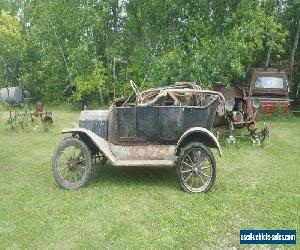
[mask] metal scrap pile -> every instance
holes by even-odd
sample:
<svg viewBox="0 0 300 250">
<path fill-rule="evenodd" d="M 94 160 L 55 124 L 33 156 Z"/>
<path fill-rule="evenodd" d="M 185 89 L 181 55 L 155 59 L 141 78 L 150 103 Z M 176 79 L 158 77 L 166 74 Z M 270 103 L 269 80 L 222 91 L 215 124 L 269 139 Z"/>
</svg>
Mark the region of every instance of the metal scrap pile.
<svg viewBox="0 0 300 250">
<path fill-rule="evenodd" d="M 203 90 L 197 85 L 192 83 L 184 82 L 178 82 L 173 85 L 165 87 L 157 88 L 150 89 L 142 93 L 141 94 L 141 99 L 137 106 L 199 106 L 204 106 L 208 105 L 214 97 L 218 97 L 221 102 L 225 100 L 222 94 L 218 92 L 214 91 L 207 90 Z"/>
</svg>

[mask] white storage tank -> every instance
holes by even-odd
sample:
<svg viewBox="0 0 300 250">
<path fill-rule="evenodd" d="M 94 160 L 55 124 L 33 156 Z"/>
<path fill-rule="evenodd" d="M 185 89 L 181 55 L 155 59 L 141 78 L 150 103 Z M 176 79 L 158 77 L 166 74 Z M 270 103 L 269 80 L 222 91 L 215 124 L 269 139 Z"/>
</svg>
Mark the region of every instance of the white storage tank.
<svg viewBox="0 0 300 250">
<path fill-rule="evenodd" d="M 9 104 L 10 105 L 14 106 L 17 105 L 21 105 L 24 101 L 24 99 L 21 88 L 19 87 L 9 87 L 7 88 L 1 88 L 0 91 L 0 100 Z"/>
</svg>

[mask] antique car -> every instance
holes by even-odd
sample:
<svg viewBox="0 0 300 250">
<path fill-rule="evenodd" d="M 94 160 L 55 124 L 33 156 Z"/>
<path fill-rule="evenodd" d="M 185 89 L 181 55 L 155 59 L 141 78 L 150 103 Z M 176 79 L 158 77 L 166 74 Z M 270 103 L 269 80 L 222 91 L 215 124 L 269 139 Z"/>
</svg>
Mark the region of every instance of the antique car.
<svg viewBox="0 0 300 250">
<path fill-rule="evenodd" d="M 159 88 L 150 89 L 144 92 L 140 92 L 135 83 L 131 81 L 131 86 L 134 92 L 131 99 L 117 98 L 108 110 L 87 110 L 80 112 L 79 127 L 62 129 L 62 133 L 70 135 L 59 142 L 54 152 L 52 168 L 54 178 L 59 185 L 66 189 L 77 189 L 88 184 L 91 178 L 92 162 L 102 165 L 109 159 L 112 166 L 142 166 L 155 167 L 159 166 L 176 167 L 176 173 L 178 181 L 182 189 L 187 192 L 208 192 L 216 179 L 216 163 L 211 148 L 216 148 L 221 156 L 221 149 L 217 139 L 210 130 L 212 126 L 220 98 L 224 100 L 223 95 L 215 91 L 203 90 L 191 83 L 176 83 L 175 85 Z M 133 98 L 135 99 L 134 103 L 128 103 Z"/>
<path fill-rule="evenodd" d="M 245 89 L 234 84 L 228 87 L 216 84 L 213 89 L 222 93 L 225 98 L 224 102 L 220 101 L 219 105 L 218 110 L 222 110 L 222 112 L 217 112 L 214 122 L 214 127 L 218 127 L 217 134 L 222 133 L 220 128 L 224 125 L 228 125 L 228 130 L 225 131 L 228 132 L 228 136 L 225 140 L 230 144 L 236 143 L 235 137 L 238 136 L 234 132 L 236 128 L 241 128 L 246 127 L 248 131 L 248 134 L 253 144 L 260 144 L 261 141 L 264 141 L 269 138 L 269 128 L 267 123 L 265 122 L 262 130 L 258 131 L 257 121 L 257 117 L 261 106 L 261 101 L 257 98 L 250 97 Z"/>
<path fill-rule="evenodd" d="M 257 98 L 260 102 L 261 105 L 260 110 L 264 113 L 273 113 L 276 108 L 281 109 L 284 113 L 288 113 L 290 108 L 289 89 L 289 84 L 287 76 L 285 72 L 281 70 L 269 68 L 255 68 L 248 71 L 248 87 L 249 95 L 252 99 Z"/>
</svg>

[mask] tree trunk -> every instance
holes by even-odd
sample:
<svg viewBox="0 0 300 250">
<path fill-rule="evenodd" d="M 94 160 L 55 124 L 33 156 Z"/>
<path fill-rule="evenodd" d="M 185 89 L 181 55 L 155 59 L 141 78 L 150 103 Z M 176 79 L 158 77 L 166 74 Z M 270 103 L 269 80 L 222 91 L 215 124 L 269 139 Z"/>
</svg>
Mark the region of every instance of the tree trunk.
<svg viewBox="0 0 300 250">
<path fill-rule="evenodd" d="M 290 73 L 292 76 L 293 72 L 293 69 L 295 56 L 298 45 L 300 33 L 300 18 L 298 21 L 297 29 L 296 33 L 293 47 L 291 53 L 289 64 Z"/>
<path fill-rule="evenodd" d="M 69 68 L 65 54 L 63 49 L 59 41 L 59 38 L 56 32 L 55 28 L 52 23 L 50 17 L 48 17 L 49 22 L 53 30 L 53 32 L 57 41 L 58 46 L 63 58 L 66 68 L 69 78 L 70 83 L 73 84 L 72 78 Z"/>
<path fill-rule="evenodd" d="M 113 20 L 114 34 L 117 34 L 118 32 L 118 0 L 116 3 L 112 5 Z"/>
<path fill-rule="evenodd" d="M 7 71 L 6 64 L 4 64 L 4 77 L 3 75 L 4 79 L 4 86 L 8 86 L 7 83 Z"/>
<path fill-rule="evenodd" d="M 102 106 L 104 102 L 102 91 L 102 88 L 99 87 L 98 92 L 99 90 L 100 104 Z"/>
<path fill-rule="evenodd" d="M 272 49 L 272 47 L 269 47 L 266 60 L 265 63 L 265 68 L 268 68 L 271 55 Z"/>
</svg>

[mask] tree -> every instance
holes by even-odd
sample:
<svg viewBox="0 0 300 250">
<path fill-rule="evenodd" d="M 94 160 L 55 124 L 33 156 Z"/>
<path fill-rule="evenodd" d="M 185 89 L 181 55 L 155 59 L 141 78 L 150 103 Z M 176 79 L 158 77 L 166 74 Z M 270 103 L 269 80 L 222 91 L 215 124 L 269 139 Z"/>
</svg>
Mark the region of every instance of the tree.
<svg viewBox="0 0 300 250">
<path fill-rule="evenodd" d="M 100 97 L 102 97 L 103 88 L 106 87 L 108 77 L 107 79 L 106 71 L 103 65 L 103 62 L 99 61 L 94 61 L 94 69 L 91 74 L 92 75 L 80 75 L 76 77 L 75 82 L 76 91 L 75 92 L 75 96 L 74 96 L 76 100 L 80 100 L 84 95 L 88 95 L 97 92 L 99 93 Z"/>
<path fill-rule="evenodd" d="M 299 18 L 297 27 L 296 31 L 294 43 L 291 53 L 289 65 L 290 69 L 290 72 L 293 72 L 293 68 L 294 64 L 295 56 L 298 46 L 300 33 L 300 20 Z"/>
<path fill-rule="evenodd" d="M 105 74 L 105 80 L 101 84 L 101 93 L 103 101 L 112 101 L 113 97 L 122 95 L 127 96 L 131 90 L 127 83 L 131 78 L 143 89 L 150 87 L 174 83 L 174 81 L 194 81 L 208 88 L 216 81 L 226 85 L 235 82 L 243 83 L 248 66 L 260 66 L 264 64 L 267 52 L 271 50 L 270 57 L 270 65 L 285 65 L 294 53 L 294 77 L 297 78 L 298 63 L 300 59 L 299 50 L 295 49 L 296 26 L 299 19 L 299 0 L 265 0 L 261 1 L 239 0 L 201 0 L 197 1 L 177 0 L 156 1 L 130 0 L 125 1 L 111 0 L 105 1 L 93 0 L 71 1 L 52 0 L 48 1 L 36 0 L 1 0 L 0 6 L 5 9 L 17 24 L 22 43 L 22 53 L 6 53 L 6 58 L 23 85 L 36 97 L 45 101 L 60 102 L 63 89 L 74 82 L 83 91 L 91 92 L 90 86 L 99 87 L 95 79 L 101 79 Z M 11 44 L 13 50 L 19 51 L 19 42 L 10 40 L 2 34 L 3 44 Z M 116 58 L 127 62 L 126 65 L 113 66 Z M 99 67 L 104 70 L 98 77 L 95 71 Z M 11 73 L 8 77 L 12 80 Z M 2 69 L 2 79 L 4 74 Z"/>
<path fill-rule="evenodd" d="M 0 65 L 2 69 L 0 76 L 1 81 L 4 86 L 11 85 L 19 84 L 19 78 L 20 72 L 18 66 L 19 66 L 23 51 L 23 44 L 21 38 L 21 28 L 19 22 L 12 16 L 8 12 L 2 11 L 0 18 Z"/>
</svg>

